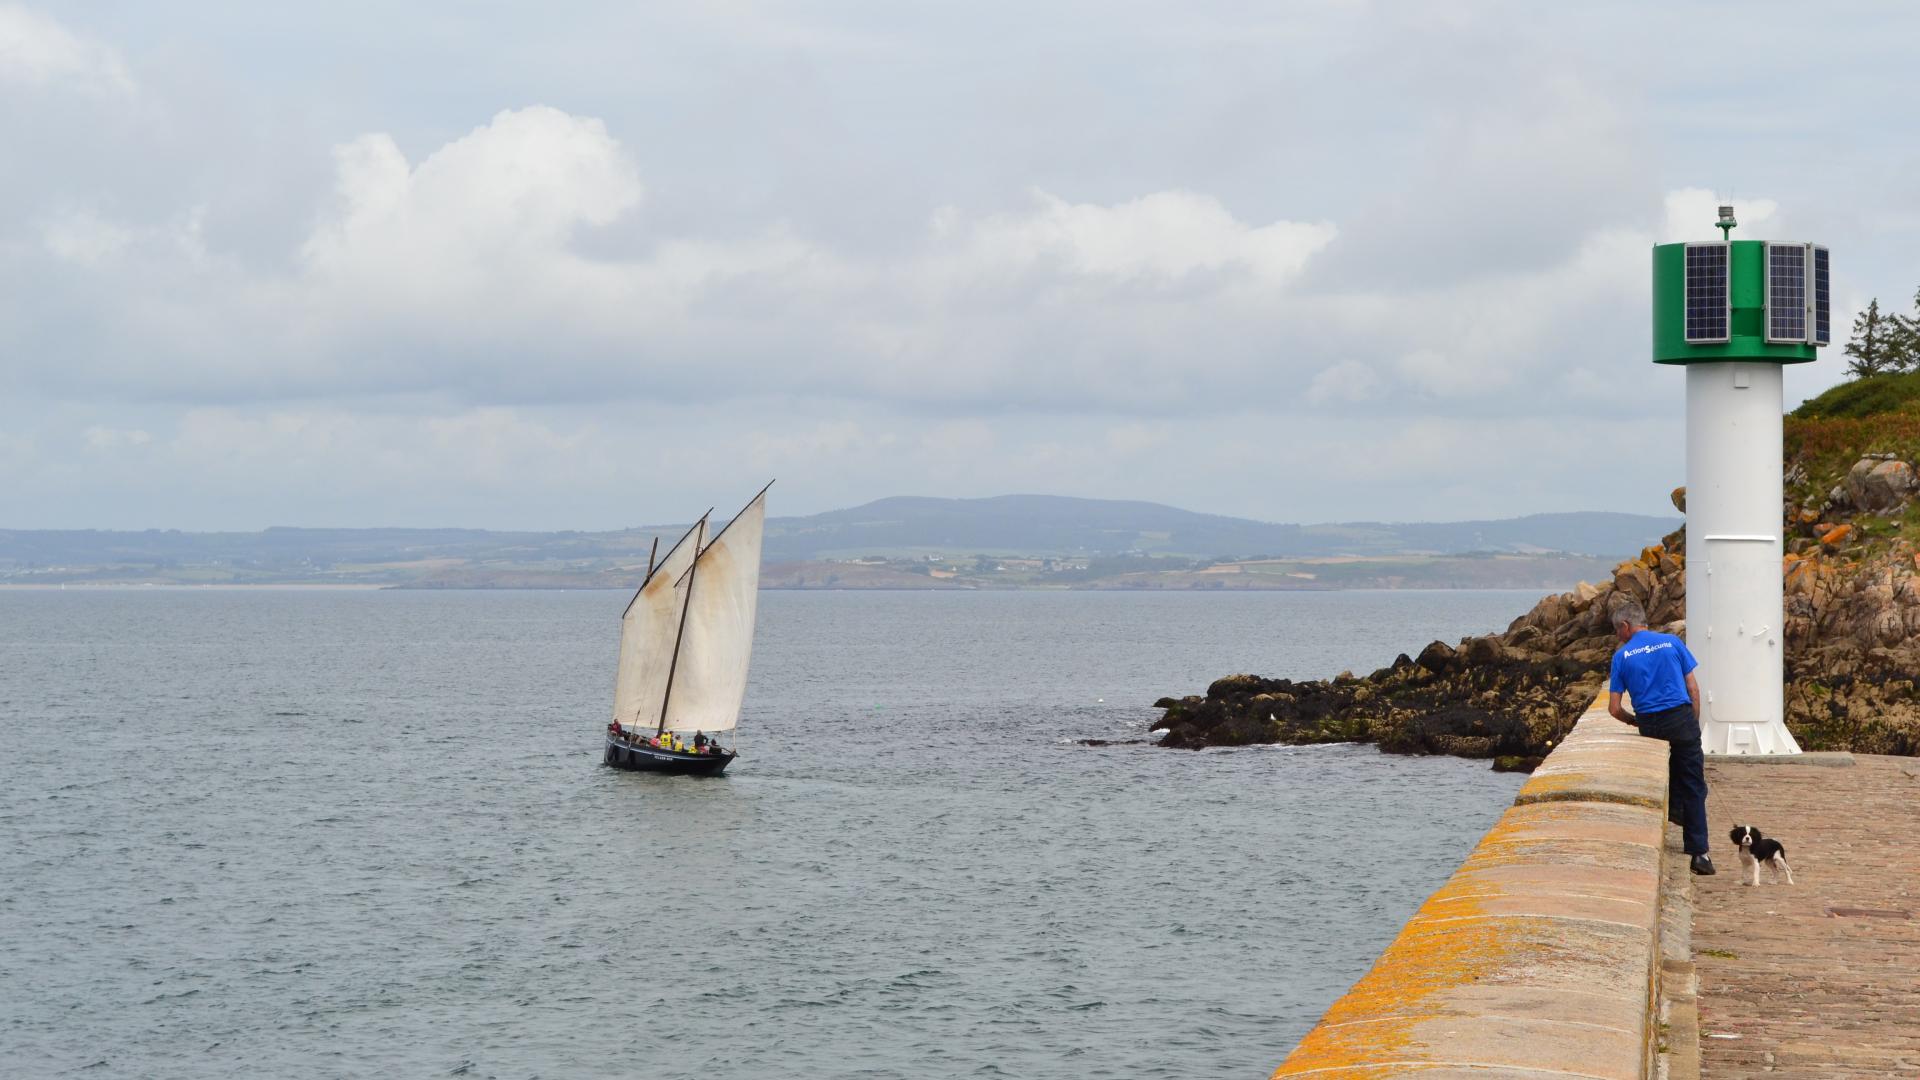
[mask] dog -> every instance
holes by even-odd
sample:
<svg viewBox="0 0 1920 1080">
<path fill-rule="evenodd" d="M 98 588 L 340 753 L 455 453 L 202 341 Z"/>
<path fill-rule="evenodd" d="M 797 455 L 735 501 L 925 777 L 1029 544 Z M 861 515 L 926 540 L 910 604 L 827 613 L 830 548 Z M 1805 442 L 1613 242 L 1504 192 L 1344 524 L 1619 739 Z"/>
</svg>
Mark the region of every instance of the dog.
<svg viewBox="0 0 1920 1080">
<path fill-rule="evenodd" d="M 1769 879 L 1777 884 L 1780 875 L 1784 874 L 1788 885 L 1794 884 L 1793 876 L 1784 856 L 1785 848 L 1780 841 L 1766 837 L 1755 827 L 1737 824 L 1730 832 L 1730 839 L 1738 847 L 1743 868 L 1749 874 L 1747 884 L 1756 887 L 1759 883 L 1760 867 L 1762 863 L 1769 864 Z"/>
</svg>

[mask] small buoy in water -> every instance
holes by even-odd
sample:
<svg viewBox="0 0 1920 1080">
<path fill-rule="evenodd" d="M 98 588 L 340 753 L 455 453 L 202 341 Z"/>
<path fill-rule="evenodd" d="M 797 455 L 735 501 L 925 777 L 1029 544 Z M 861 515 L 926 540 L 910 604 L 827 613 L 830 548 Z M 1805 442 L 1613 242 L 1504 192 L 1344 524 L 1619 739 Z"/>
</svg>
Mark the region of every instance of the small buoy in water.
<svg viewBox="0 0 1920 1080">
<path fill-rule="evenodd" d="M 1104 703 L 1104 698 L 1097 698 L 1095 703 Z"/>
</svg>

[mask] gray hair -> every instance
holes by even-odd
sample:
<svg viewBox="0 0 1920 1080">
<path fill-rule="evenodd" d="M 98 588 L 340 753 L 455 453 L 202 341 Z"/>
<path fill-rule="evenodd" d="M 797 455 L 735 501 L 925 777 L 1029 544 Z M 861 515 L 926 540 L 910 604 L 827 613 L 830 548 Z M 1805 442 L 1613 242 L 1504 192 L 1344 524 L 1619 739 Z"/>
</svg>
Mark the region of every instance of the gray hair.
<svg viewBox="0 0 1920 1080">
<path fill-rule="evenodd" d="M 1611 623 L 1616 626 L 1625 625 L 1630 628 L 1647 625 L 1647 616 L 1645 610 L 1638 602 L 1629 599 L 1620 602 L 1613 606 L 1611 613 Z"/>
</svg>

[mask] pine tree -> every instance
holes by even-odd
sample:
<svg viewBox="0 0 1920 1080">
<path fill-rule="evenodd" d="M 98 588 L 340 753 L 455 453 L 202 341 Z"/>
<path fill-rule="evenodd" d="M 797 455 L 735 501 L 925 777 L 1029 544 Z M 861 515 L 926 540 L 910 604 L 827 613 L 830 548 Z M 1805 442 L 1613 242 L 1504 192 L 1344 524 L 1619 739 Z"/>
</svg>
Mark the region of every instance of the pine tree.
<svg viewBox="0 0 1920 1080">
<path fill-rule="evenodd" d="M 1873 298 L 1867 310 L 1855 317 L 1851 336 L 1843 352 L 1852 359 L 1848 367 L 1848 374 L 1857 378 L 1868 377 L 1892 370 L 1891 339 L 1898 336 L 1900 316 L 1883 316 L 1879 311 L 1877 298 Z"/>
<path fill-rule="evenodd" d="M 1883 368 L 1887 370 L 1902 371 L 1920 370 L 1920 290 L 1916 290 L 1914 298 L 1914 313 L 1906 316 L 1894 315 L 1887 317 Z"/>
</svg>

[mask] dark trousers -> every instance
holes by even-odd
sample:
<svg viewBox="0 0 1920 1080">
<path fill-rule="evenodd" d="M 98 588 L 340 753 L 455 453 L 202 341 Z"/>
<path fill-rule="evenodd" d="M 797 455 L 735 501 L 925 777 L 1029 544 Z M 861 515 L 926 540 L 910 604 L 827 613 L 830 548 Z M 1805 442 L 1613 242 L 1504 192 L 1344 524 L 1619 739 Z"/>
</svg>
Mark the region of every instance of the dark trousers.
<svg viewBox="0 0 1920 1080">
<path fill-rule="evenodd" d="M 1707 790 L 1700 730 L 1690 704 L 1636 716 L 1639 734 L 1669 742 L 1669 818 L 1683 827 L 1685 852 L 1690 855 L 1706 854 L 1709 849 L 1706 806 Z"/>
</svg>

